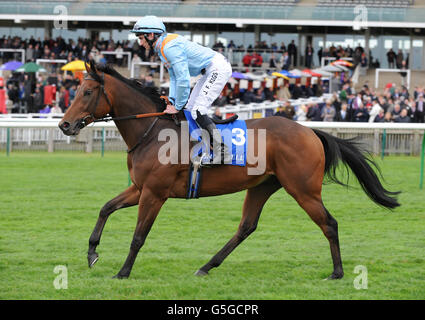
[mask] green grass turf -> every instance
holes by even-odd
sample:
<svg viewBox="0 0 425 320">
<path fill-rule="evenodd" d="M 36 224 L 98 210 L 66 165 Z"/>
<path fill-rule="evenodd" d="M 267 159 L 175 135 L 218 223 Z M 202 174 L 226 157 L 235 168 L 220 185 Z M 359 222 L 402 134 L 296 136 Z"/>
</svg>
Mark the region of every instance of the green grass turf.
<svg viewBox="0 0 425 320">
<path fill-rule="evenodd" d="M 86 257 L 88 241 L 102 205 L 127 187 L 126 155 L 122 153 L 106 153 L 104 159 L 98 154 L 66 153 L 23 153 L 15 152 L 8 157 L 3 153 L 0 158 L 0 299 L 425 299 L 425 246 L 424 229 L 425 225 L 424 190 L 419 190 L 419 157 L 388 157 L 383 161 L 379 160 L 389 190 L 403 190 L 399 199 L 403 206 L 392 212 L 381 208 L 371 202 L 354 182 L 351 190 L 331 183 L 324 186 L 323 197 L 325 205 L 338 222 L 345 278 L 337 281 L 323 281 L 333 270 L 328 242 L 320 230 L 290 196 L 282 190 L 273 195 L 264 208 L 257 230 L 228 257 L 219 268 L 211 270 L 209 276 L 200 278 L 192 274 L 205 263 L 232 237 L 238 226 L 245 192 L 190 201 L 171 199 L 164 205 L 136 261 L 130 278 L 126 280 L 111 279 L 121 267 L 127 255 L 135 226 L 137 213 L 136 207 L 119 210 L 112 215 L 106 225 L 98 251 L 100 258 L 94 268 L 88 269 Z M 52 282 L 57 275 L 53 271 L 56 265 L 66 265 L 68 270 L 68 290 L 56 290 Z M 368 290 L 356 290 L 352 284 L 356 276 L 353 269 L 358 265 L 365 265 L 368 271 Z"/>
</svg>

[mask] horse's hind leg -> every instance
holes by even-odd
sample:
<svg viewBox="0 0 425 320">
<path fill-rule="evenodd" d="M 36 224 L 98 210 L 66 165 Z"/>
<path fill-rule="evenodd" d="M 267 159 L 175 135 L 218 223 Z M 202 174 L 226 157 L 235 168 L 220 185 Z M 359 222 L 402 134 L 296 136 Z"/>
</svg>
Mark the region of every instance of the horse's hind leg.
<svg viewBox="0 0 425 320">
<path fill-rule="evenodd" d="M 247 192 L 244 203 L 242 217 L 237 232 L 223 248 L 215 255 L 214 255 L 210 261 L 198 270 L 195 274 L 199 276 L 207 275 L 209 270 L 220 265 L 227 256 L 245 239 L 255 230 L 263 207 L 265 203 L 274 192 L 281 188 L 280 184 L 274 176 L 262 184 L 247 190 Z"/>
<path fill-rule="evenodd" d="M 298 170 L 294 170 L 290 174 L 288 171 L 286 177 L 279 175 L 283 186 L 286 190 L 298 203 L 307 213 L 314 222 L 319 226 L 326 237 L 329 241 L 334 270 L 329 279 L 339 279 L 343 277 L 343 271 L 340 250 L 338 232 L 338 226 L 337 222 L 330 214 L 323 204 L 321 197 L 321 187 L 324 174 L 319 171 L 314 172 L 310 177 L 312 179 L 305 179 L 305 176 L 297 175 Z M 286 183 L 286 181 L 290 181 L 292 183 Z"/>
<path fill-rule="evenodd" d="M 338 226 L 337 222 L 331 215 L 325 207 L 322 201 L 310 199 L 306 201 L 297 201 L 300 205 L 308 214 L 313 221 L 319 226 L 329 242 L 333 264 L 333 273 L 327 279 L 338 279 L 342 278 L 344 274 L 342 265 L 339 242 L 338 231 Z"/>
<path fill-rule="evenodd" d="M 95 250 L 99 244 L 102 232 L 106 222 L 109 216 L 115 211 L 119 209 L 129 207 L 138 204 L 140 196 L 140 191 L 134 186 L 136 185 L 132 185 L 116 197 L 109 201 L 103 206 L 101 210 L 95 227 L 90 237 L 89 241 L 88 260 L 88 264 L 90 268 L 95 264 L 98 259 L 98 255 Z"/>
</svg>

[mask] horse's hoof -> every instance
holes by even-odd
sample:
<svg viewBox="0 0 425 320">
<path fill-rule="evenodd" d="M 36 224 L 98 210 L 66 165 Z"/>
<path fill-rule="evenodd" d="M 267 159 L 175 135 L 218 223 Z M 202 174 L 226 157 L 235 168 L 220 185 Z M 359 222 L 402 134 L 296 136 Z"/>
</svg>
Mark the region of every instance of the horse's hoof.
<svg viewBox="0 0 425 320">
<path fill-rule="evenodd" d="M 88 264 L 89 268 L 93 267 L 94 264 L 98 261 L 99 257 L 100 256 L 96 253 L 92 253 L 94 254 L 89 254 L 88 257 Z"/>
<path fill-rule="evenodd" d="M 200 269 L 194 273 L 196 274 L 194 275 L 199 276 L 207 276 L 208 274 L 208 272 L 203 271 Z"/>
<path fill-rule="evenodd" d="M 111 278 L 116 279 L 127 279 L 128 278 L 128 274 L 126 277 L 126 275 L 122 275 L 118 274 L 114 276 Z"/>
<path fill-rule="evenodd" d="M 341 273 L 333 273 L 327 278 L 323 280 L 335 280 L 343 278 L 343 275 L 345 274 Z"/>
</svg>

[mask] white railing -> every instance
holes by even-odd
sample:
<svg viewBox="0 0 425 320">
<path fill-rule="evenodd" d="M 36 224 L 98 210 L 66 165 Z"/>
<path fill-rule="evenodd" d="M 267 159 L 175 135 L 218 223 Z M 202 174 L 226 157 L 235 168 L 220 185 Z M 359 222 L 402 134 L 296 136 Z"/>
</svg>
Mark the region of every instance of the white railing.
<svg viewBox="0 0 425 320">
<path fill-rule="evenodd" d="M 388 72 L 399 73 L 401 77 L 401 73 L 406 73 L 407 81 L 407 83 L 405 84 L 403 79 L 405 78 L 403 76 L 402 79 L 402 85 L 406 85 L 407 89 L 410 89 L 411 77 L 411 70 L 409 69 L 393 69 L 379 68 L 375 70 L 375 88 L 378 88 L 379 86 L 379 74 L 382 72 Z"/>
<path fill-rule="evenodd" d="M 116 150 L 123 151 L 127 148 L 113 122 L 92 124 L 80 132 L 78 136 L 73 137 L 65 136 L 58 127 L 59 119 L 37 119 L 33 118 L 25 119 L 2 117 L 0 121 L 0 150 L 4 150 L 8 153 L 14 150 L 45 150 L 51 152 L 58 150 L 76 150 L 90 152 L 97 150 Z M 416 155 L 421 154 L 421 146 L 424 140 L 425 124 L 413 123 L 404 124 L 398 123 L 368 123 L 334 122 L 316 122 L 304 121 L 299 123 L 305 126 L 323 130 L 341 138 L 348 138 L 357 137 L 375 154 L 403 154 Z"/>
<path fill-rule="evenodd" d="M 161 85 L 164 81 L 164 64 L 161 60 L 161 62 L 151 62 L 137 61 L 133 61 L 131 62 L 130 73 L 130 78 L 139 78 L 140 74 L 137 74 L 139 73 L 135 71 L 136 66 L 150 66 L 155 67 L 160 66 L 160 73 L 159 78 Z"/>
<path fill-rule="evenodd" d="M 131 64 L 132 56 L 131 52 L 125 51 L 101 51 L 100 53 L 104 55 L 108 55 L 123 56 L 127 56 L 127 67 L 129 71 L 130 69 Z"/>
<path fill-rule="evenodd" d="M 17 52 L 21 53 L 21 61 L 24 65 L 25 61 L 25 50 L 23 49 L 16 49 L 6 48 L 4 49 L 0 49 L 0 52 L 10 52 L 17 53 Z"/>
</svg>

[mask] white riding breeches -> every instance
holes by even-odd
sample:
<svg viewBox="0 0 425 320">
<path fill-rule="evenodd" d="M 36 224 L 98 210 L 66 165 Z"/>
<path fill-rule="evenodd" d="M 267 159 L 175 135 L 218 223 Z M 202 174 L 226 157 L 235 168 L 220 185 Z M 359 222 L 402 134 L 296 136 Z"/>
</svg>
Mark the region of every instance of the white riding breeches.
<svg viewBox="0 0 425 320">
<path fill-rule="evenodd" d="M 205 69 L 205 73 L 197 82 L 191 93 L 187 104 L 186 109 L 190 111 L 193 119 L 197 119 L 196 111 L 199 111 L 203 115 L 207 114 L 208 110 L 212 104 L 219 96 L 232 74 L 232 69 L 230 64 L 222 54 L 217 53 L 213 58 L 209 66 Z"/>
</svg>

